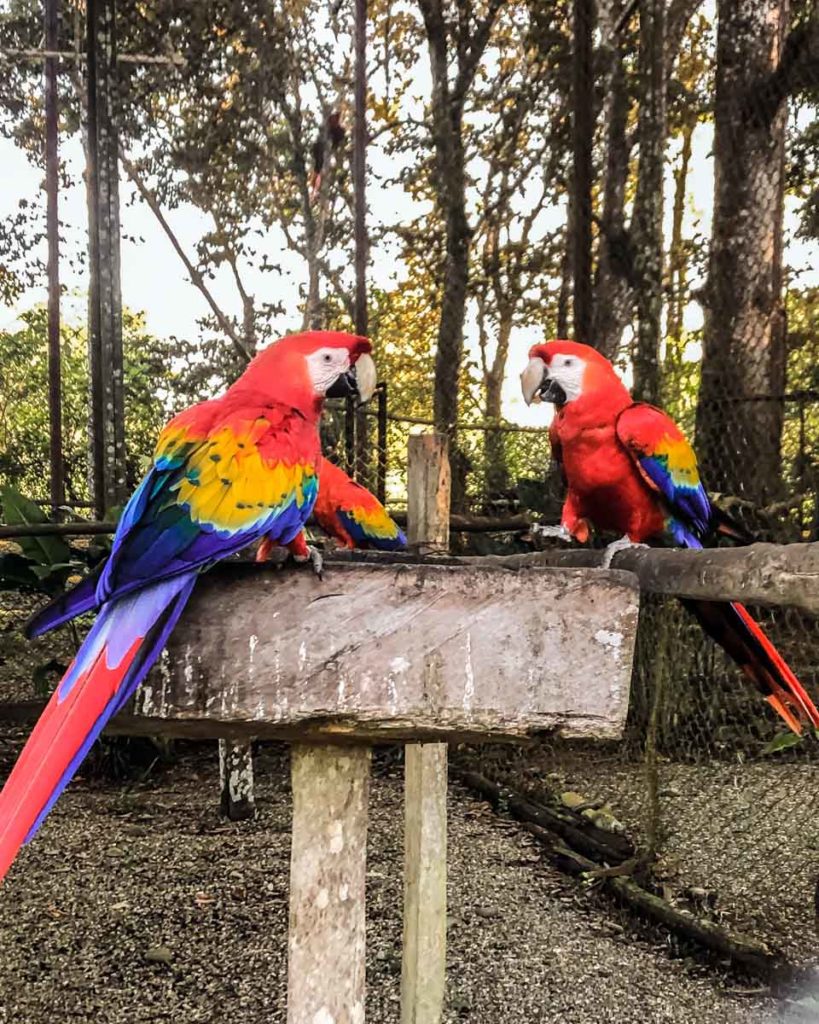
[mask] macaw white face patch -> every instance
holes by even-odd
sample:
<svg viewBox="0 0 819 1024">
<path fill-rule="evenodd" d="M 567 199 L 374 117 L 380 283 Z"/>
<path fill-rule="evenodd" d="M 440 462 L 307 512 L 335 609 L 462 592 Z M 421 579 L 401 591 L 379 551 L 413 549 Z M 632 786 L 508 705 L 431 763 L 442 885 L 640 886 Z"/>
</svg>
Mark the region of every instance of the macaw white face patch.
<svg viewBox="0 0 819 1024">
<path fill-rule="evenodd" d="M 555 381 L 561 388 L 565 394 L 567 403 L 574 400 L 582 394 L 582 385 L 586 367 L 586 361 L 576 355 L 560 354 L 555 354 L 548 363 L 548 377 Z"/>
<path fill-rule="evenodd" d="M 323 396 L 336 380 L 350 368 L 350 357 L 346 348 L 324 347 L 310 354 L 306 359 L 311 382 L 316 394 Z"/>
</svg>

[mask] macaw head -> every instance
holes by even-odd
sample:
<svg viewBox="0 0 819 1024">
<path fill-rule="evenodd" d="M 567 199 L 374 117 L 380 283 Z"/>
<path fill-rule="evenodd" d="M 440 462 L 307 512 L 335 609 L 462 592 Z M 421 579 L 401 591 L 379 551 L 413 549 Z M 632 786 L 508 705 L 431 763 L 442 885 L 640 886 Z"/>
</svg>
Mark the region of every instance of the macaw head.
<svg viewBox="0 0 819 1024">
<path fill-rule="evenodd" d="M 362 404 L 371 398 L 377 382 L 376 366 L 371 356 L 371 344 L 367 338 L 340 332 L 311 331 L 286 336 L 268 346 L 253 359 L 237 385 L 253 388 L 305 412 L 318 410 L 325 398 L 355 396 Z"/>
<path fill-rule="evenodd" d="M 560 407 L 579 398 L 616 387 L 619 391 L 624 388 L 611 363 L 600 353 L 590 346 L 567 340 L 552 340 L 545 343 L 532 346 L 529 352 L 529 361 L 521 376 L 522 393 L 527 405 L 542 401 L 551 402 Z"/>
</svg>

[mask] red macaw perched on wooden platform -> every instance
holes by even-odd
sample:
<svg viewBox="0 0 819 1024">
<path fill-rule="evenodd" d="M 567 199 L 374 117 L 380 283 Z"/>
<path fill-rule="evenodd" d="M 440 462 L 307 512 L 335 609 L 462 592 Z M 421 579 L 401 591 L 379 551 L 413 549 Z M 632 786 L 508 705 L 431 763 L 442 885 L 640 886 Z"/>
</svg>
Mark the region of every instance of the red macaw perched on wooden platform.
<svg viewBox="0 0 819 1024">
<path fill-rule="evenodd" d="M 372 549 L 386 551 L 403 550 L 407 545 L 406 536 L 375 496 L 338 466 L 322 456 L 318 465 L 319 488 L 313 511 L 312 518 L 326 534 L 338 542 L 341 547 L 348 549 Z M 302 533 L 287 547 L 298 563 L 316 557 Z M 257 561 L 267 561 L 276 545 L 272 538 L 263 538 L 257 551 Z"/>
<path fill-rule="evenodd" d="M 320 489 L 313 511 L 313 517 L 323 531 L 349 549 L 358 548 L 390 551 L 404 549 L 407 544 L 406 537 L 375 496 L 363 486 L 353 480 L 338 466 L 322 457 L 319 467 Z"/>
<path fill-rule="evenodd" d="M 312 332 L 285 337 L 258 354 L 238 381 L 222 396 L 179 413 L 163 430 L 149 472 L 129 501 L 118 524 L 110 556 L 100 572 L 39 612 L 27 626 L 34 637 L 89 610 L 99 612 L 93 626 L 34 729 L 0 795 L 0 879 L 6 874 L 21 844 L 30 840 L 109 719 L 124 705 L 157 658 L 184 607 L 199 574 L 217 562 L 268 535 L 285 545 L 300 535 L 315 503 L 320 446 L 318 426 L 325 397 L 357 393 L 365 401 L 375 388 L 375 369 L 367 339 L 335 332 Z"/>
<path fill-rule="evenodd" d="M 562 468 L 568 490 L 559 527 L 540 527 L 538 532 L 563 539 L 588 540 L 591 527 L 623 535 L 607 547 L 604 562 L 607 567 L 616 551 L 654 539 L 698 550 L 709 535 L 719 533 L 743 540 L 742 533 L 712 504 L 700 480 L 695 453 L 678 427 L 662 410 L 633 400 L 608 360 L 589 345 L 559 340 L 533 346 L 520 380 L 526 404 L 542 400 L 554 403 L 556 412 L 549 432 L 553 455 Z M 791 669 L 742 604 L 685 599 L 682 603 L 694 614 L 706 632 L 728 652 L 793 731 L 800 734 L 804 718 L 819 728 L 819 712 Z"/>
</svg>

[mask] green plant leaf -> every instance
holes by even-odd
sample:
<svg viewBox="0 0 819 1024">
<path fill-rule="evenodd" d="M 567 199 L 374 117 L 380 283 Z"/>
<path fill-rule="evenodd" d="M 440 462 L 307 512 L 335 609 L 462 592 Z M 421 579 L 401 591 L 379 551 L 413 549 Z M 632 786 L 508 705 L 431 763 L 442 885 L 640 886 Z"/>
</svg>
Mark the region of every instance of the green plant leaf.
<svg viewBox="0 0 819 1024">
<path fill-rule="evenodd" d="M 12 590 L 24 587 L 40 589 L 40 584 L 34 572 L 35 563 L 26 557 L 15 552 L 7 552 L 0 555 L 0 590 Z"/>
<path fill-rule="evenodd" d="M 801 742 L 802 737 L 790 731 L 786 731 L 776 735 L 761 751 L 762 755 L 768 755 L 792 748 Z"/>
<path fill-rule="evenodd" d="M 49 662 L 37 665 L 33 671 L 32 678 L 35 694 L 39 697 L 46 697 L 50 696 L 56 684 L 67 670 L 67 666 L 55 659 L 51 659 Z"/>
<path fill-rule="evenodd" d="M 16 540 L 26 556 L 41 565 L 47 566 L 66 563 L 71 559 L 70 546 L 59 536 L 38 536 L 36 537 L 21 537 Z M 0 495 L 6 524 L 11 525 L 31 525 L 48 522 L 41 509 L 13 487 L 5 486 L 0 491 Z"/>
</svg>

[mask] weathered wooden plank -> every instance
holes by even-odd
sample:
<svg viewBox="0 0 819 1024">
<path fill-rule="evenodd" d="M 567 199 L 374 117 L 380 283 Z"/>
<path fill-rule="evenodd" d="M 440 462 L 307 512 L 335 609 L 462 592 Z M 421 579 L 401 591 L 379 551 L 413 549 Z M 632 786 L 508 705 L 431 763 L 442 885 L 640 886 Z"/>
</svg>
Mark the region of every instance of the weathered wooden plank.
<svg viewBox="0 0 819 1024">
<path fill-rule="evenodd" d="M 533 569 L 517 572 L 473 567 L 337 565 L 322 583 L 307 571 L 271 572 L 263 566 L 233 564 L 218 567 L 201 580 L 161 660 L 137 697 L 137 710 L 148 717 L 205 722 L 215 736 L 284 736 L 294 725 L 330 739 L 379 736 L 384 739 L 454 736 L 482 737 L 523 736 L 537 730 L 556 729 L 567 735 L 619 736 L 624 722 L 638 609 L 635 579 L 625 572 Z"/>
<path fill-rule="evenodd" d="M 292 753 L 293 823 L 291 860 L 288 959 L 288 1024 L 364 1024 L 365 972 L 365 888 L 370 750 L 364 746 L 351 748 L 294 746 Z"/>
<path fill-rule="evenodd" d="M 442 743 L 424 744 L 413 743 L 406 746 L 404 921 L 401 996 L 401 1024 L 437 1024 L 441 1019 L 445 989 L 446 952 L 447 812 L 447 745 Z"/>
<path fill-rule="evenodd" d="M 220 801 L 220 809 L 222 814 L 233 821 L 246 820 L 254 817 L 256 809 L 255 800 L 252 744 L 250 740 L 219 739 Z"/>
</svg>

